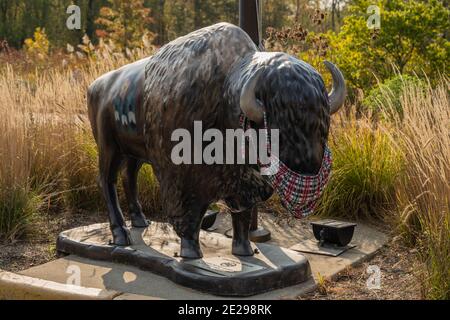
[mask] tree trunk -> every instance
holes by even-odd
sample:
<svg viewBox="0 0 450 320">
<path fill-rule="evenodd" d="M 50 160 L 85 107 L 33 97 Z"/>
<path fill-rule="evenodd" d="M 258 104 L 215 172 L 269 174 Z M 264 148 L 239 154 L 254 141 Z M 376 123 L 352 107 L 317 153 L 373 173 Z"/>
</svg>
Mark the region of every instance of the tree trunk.
<svg viewBox="0 0 450 320">
<path fill-rule="evenodd" d="M 295 20 L 296 22 L 300 22 L 300 12 L 301 12 L 300 8 L 301 4 L 301 0 L 296 0 L 296 9 Z"/>
<path fill-rule="evenodd" d="M 164 44 L 166 40 L 165 27 L 165 0 L 160 0 L 159 3 L 159 10 L 158 33 L 158 43 L 159 45 L 163 45 Z"/>
<path fill-rule="evenodd" d="M 240 0 L 240 26 L 243 30 L 247 32 L 256 45 L 260 45 L 261 39 L 259 32 L 259 29 L 257 15 L 257 4 L 256 0 Z"/>
<path fill-rule="evenodd" d="M 86 28 L 86 33 L 91 40 L 94 38 L 95 34 L 95 11 L 94 13 L 95 8 L 94 4 L 94 0 L 89 0 L 88 3 L 87 21 Z"/>
<path fill-rule="evenodd" d="M 338 0 L 332 0 L 332 30 L 335 31 L 336 31 L 336 23 L 335 19 L 336 11 L 336 1 Z"/>
</svg>

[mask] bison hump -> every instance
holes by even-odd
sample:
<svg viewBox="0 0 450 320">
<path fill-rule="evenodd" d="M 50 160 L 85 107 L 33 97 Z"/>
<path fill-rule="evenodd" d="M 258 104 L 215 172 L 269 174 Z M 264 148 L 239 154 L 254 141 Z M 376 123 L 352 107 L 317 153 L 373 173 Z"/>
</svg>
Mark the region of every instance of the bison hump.
<svg viewBox="0 0 450 320">
<path fill-rule="evenodd" d="M 198 30 L 175 40 L 162 47 L 155 55 L 150 58 L 146 68 L 146 76 L 145 89 L 148 98 L 160 95 L 168 95 L 172 97 L 184 94 L 194 84 L 200 82 L 216 83 L 228 74 L 234 64 L 248 54 L 258 50 L 248 35 L 240 28 L 228 23 L 222 23 Z"/>
</svg>

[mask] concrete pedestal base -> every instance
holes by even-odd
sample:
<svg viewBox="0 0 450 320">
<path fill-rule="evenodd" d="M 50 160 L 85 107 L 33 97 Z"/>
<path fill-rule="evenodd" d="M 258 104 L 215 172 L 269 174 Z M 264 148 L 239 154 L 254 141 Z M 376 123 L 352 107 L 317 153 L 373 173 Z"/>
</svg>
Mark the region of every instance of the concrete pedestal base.
<svg viewBox="0 0 450 320">
<path fill-rule="evenodd" d="M 223 235 L 215 233 L 201 232 L 200 239 L 204 258 L 199 260 L 186 260 L 178 257 L 180 248 L 180 240 L 169 224 L 153 223 L 148 229 L 132 229 L 133 246 L 124 248 L 108 245 L 111 238 L 108 224 L 99 224 L 75 229 L 64 232 L 59 236 L 57 243 L 57 250 L 63 253 L 76 255 L 90 259 L 122 263 L 132 265 L 167 278 L 180 285 L 211 294 L 222 296 L 250 296 L 299 284 L 311 279 L 311 270 L 308 260 L 300 253 L 271 244 L 252 244 L 258 253 L 253 257 L 239 257 L 231 255 L 231 244 L 232 240 Z"/>
</svg>

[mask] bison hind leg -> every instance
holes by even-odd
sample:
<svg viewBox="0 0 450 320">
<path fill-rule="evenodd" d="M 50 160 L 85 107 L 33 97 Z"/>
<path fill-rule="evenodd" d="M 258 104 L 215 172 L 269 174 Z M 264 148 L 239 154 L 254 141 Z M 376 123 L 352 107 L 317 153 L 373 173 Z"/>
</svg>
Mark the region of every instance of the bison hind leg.
<svg viewBox="0 0 450 320">
<path fill-rule="evenodd" d="M 125 168 L 122 178 L 123 185 L 128 205 L 129 210 L 129 214 L 133 227 L 138 228 L 146 228 L 149 226 L 149 222 L 143 213 L 141 205 L 138 198 L 138 185 L 137 183 L 139 170 L 140 170 L 143 164 L 142 162 L 136 159 L 132 158 L 127 158 Z"/>
<path fill-rule="evenodd" d="M 120 152 L 118 147 L 116 147 L 114 142 L 110 141 L 99 141 L 99 156 L 100 178 L 101 187 L 107 206 L 108 213 L 114 244 L 120 246 L 127 246 L 131 244 L 131 238 L 129 230 L 126 227 L 123 215 L 120 206 L 117 193 L 117 180 L 119 172 L 123 162 L 123 156 Z"/>
</svg>

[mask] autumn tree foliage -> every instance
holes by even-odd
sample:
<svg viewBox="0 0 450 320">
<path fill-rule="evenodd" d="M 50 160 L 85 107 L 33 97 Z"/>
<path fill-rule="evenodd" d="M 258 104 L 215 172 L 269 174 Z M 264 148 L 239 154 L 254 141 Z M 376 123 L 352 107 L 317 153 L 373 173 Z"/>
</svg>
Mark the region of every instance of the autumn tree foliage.
<svg viewBox="0 0 450 320">
<path fill-rule="evenodd" d="M 151 9 L 144 6 L 144 0 L 109 0 L 109 6 L 102 7 L 100 10 L 100 17 L 95 21 L 99 26 L 96 32 L 96 34 L 99 38 L 112 40 L 116 45 L 123 49 L 127 48 L 131 49 L 137 47 L 141 44 L 143 35 L 149 38 L 154 38 L 154 34 L 149 29 L 151 25 L 154 21 L 151 15 Z"/>
</svg>

